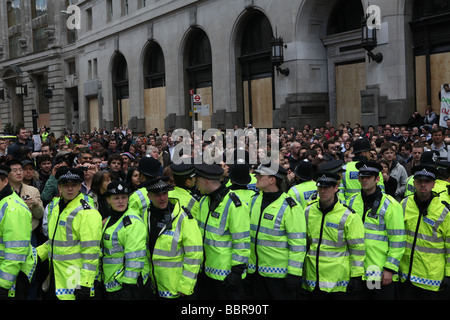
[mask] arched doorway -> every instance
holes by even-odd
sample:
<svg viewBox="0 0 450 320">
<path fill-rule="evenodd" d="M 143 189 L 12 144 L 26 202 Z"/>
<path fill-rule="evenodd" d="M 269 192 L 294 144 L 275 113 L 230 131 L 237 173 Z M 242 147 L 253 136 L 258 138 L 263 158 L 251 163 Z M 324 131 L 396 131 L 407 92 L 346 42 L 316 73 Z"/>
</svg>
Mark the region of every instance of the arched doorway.
<svg viewBox="0 0 450 320">
<path fill-rule="evenodd" d="M 210 41 L 206 33 L 201 28 L 193 28 L 189 34 L 184 56 L 184 60 L 188 90 L 186 90 L 189 95 L 189 101 L 187 110 L 191 112 L 194 121 L 201 121 L 203 130 L 211 128 L 211 115 L 213 112 L 213 98 L 212 94 L 213 90 L 212 75 L 212 58 Z M 201 102 L 196 106 L 192 100 L 194 95 L 201 97 Z"/>
<path fill-rule="evenodd" d="M 241 77 L 240 81 L 242 93 L 243 113 L 246 125 L 250 123 L 256 128 L 273 128 L 273 123 L 274 98 L 273 89 L 273 67 L 271 63 L 271 40 L 273 36 L 272 28 L 268 19 L 263 13 L 257 10 L 251 10 L 244 18 L 238 52 L 239 58 L 238 57 Z"/>
<path fill-rule="evenodd" d="M 366 71 L 365 52 L 360 46 L 360 39 L 361 19 L 364 15 L 364 10 L 360 0 L 338 0 L 335 3 L 329 17 L 327 27 L 327 35 L 323 40 L 329 51 L 335 53 L 327 56 L 330 60 L 328 65 L 332 72 L 330 73 L 333 78 L 334 85 L 330 87 L 331 97 L 330 102 L 335 105 L 335 112 L 330 113 L 331 122 L 335 125 L 342 124 L 346 122 L 353 124 L 361 124 L 362 120 L 361 95 L 361 91 L 366 89 Z"/>
<path fill-rule="evenodd" d="M 117 51 L 113 59 L 112 75 L 113 95 L 113 123 L 115 127 L 121 126 L 123 125 L 127 126 L 130 116 L 129 107 L 130 109 L 129 100 L 129 84 L 128 69 L 127 62 L 124 55 Z"/>
<path fill-rule="evenodd" d="M 145 129 L 147 133 L 156 128 L 160 130 L 164 128 L 164 121 L 166 117 L 166 95 L 165 72 L 165 59 L 161 48 L 159 44 L 153 41 L 147 45 L 143 63 L 144 89 L 144 101 L 145 123 Z"/>
<path fill-rule="evenodd" d="M 25 98 L 23 94 L 17 94 L 16 87 L 23 85 L 22 80 L 22 73 L 21 69 L 17 66 L 11 66 L 5 68 L 2 73 L 1 77 L 3 81 L 3 92 L 4 98 L 7 104 L 7 108 L 9 116 L 9 120 L 4 118 L 0 123 L 2 126 L 6 124 L 3 120 L 8 120 L 14 128 L 17 128 L 24 125 L 23 98 Z"/>
</svg>

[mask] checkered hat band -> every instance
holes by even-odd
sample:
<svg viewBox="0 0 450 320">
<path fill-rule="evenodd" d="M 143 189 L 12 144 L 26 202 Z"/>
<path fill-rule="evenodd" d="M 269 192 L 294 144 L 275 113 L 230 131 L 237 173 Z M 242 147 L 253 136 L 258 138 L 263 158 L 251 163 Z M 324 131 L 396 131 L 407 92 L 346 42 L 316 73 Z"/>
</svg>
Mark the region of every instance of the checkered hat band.
<svg viewBox="0 0 450 320">
<path fill-rule="evenodd" d="M 337 183 L 337 180 L 331 177 L 323 175 L 323 176 L 317 179 L 317 183 L 318 182 L 325 183 L 323 182 Z"/>
<path fill-rule="evenodd" d="M 80 176 L 69 171 L 64 174 L 60 176 L 58 180 L 81 180 L 81 178 Z"/>
<path fill-rule="evenodd" d="M 436 177 L 434 173 L 426 170 L 427 169 L 423 169 L 420 171 L 416 171 L 414 174 L 414 176 L 425 176 L 435 179 Z"/>
<path fill-rule="evenodd" d="M 359 170 L 359 171 L 370 172 L 379 173 L 379 170 L 377 168 L 368 166 L 366 165 L 362 166 Z"/>
<path fill-rule="evenodd" d="M 184 171 L 179 172 L 171 170 L 173 171 L 171 172 L 175 175 L 179 175 L 181 176 L 190 174 L 196 169 L 194 168 Z"/>
<path fill-rule="evenodd" d="M 158 182 L 149 186 L 148 189 L 153 190 L 158 189 L 162 189 L 168 186 L 168 185 L 165 181 L 161 180 L 158 181 Z"/>
</svg>

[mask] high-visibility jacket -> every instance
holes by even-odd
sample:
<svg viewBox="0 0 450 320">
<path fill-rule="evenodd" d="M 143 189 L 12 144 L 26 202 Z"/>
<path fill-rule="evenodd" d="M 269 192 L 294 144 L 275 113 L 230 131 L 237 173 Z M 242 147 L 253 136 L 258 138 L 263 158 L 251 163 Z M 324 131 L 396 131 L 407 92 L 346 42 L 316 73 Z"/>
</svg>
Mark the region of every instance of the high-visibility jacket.
<svg viewBox="0 0 450 320">
<path fill-rule="evenodd" d="M 22 199 L 11 189 L 11 193 L 0 200 L 0 287 L 9 289 L 8 296 L 15 297 L 15 285 L 19 272 L 23 272 L 28 278 L 30 283 L 36 268 L 37 254 L 35 249 L 31 244 L 32 216 L 30 211 Z M 8 184 L 5 188 L 11 188 Z"/>
<path fill-rule="evenodd" d="M 199 204 L 196 198 L 187 190 L 183 188 L 175 186 L 173 190 L 169 191 L 169 198 L 174 198 L 179 200 L 181 207 L 185 207 L 193 216 L 195 218 L 197 217 L 199 208 Z"/>
<path fill-rule="evenodd" d="M 247 186 L 248 189 L 253 190 L 257 192 L 259 190 L 256 188 L 256 184 L 257 180 L 256 177 L 254 173 L 250 173 L 251 180 L 249 184 Z"/>
<path fill-rule="evenodd" d="M 252 199 L 257 193 L 257 192 L 252 189 L 234 189 L 233 187 L 232 192 L 234 193 L 238 196 L 240 200 L 244 202 L 249 206 L 250 206 Z"/>
<path fill-rule="evenodd" d="M 343 192 L 346 201 L 353 195 L 358 194 L 361 190 L 361 185 L 359 181 L 359 171 L 356 167 L 357 161 L 351 161 L 346 163 L 343 167 L 346 171 L 343 173 L 340 187 L 340 192 Z M 384 180 L 381 171 L 379 174 L 380 179 L 377 185 L 381 188 L 382 192 L 385 192 Z"/>
<path fill-rule="evenodd" d="M 402 209 L 400 205 L 394 198 L 389 195 L 379 192 L 380 198 L 375 200 L 374 207 L 378 205 L 377 209 L 373 207 L 364 212 L 364 203 L 362 193 L 352 196 L 348 202 L 348 206 L 351 208 L 361 217 L 364 224 L 365 236 L 365 258 L 364 262 L 365 272 L 365 279 L 376 281 L 380 280 L 384 268 L 391 270 L 397 274 L 400 261 L 405 250 L 405 230 Z M 398 282 L 398 275 L 394 274 L 393 280 Z"/>
<path fill-rule="evenodd" d="M 260 275 L 275 278 L 285 278 L 287 274 L 302 276 L 303 272 L 303 265 L 306 252 L 306 225 L 304 211 L 297 201 L 283 192 L 278 199 L 271 203 L 261 212 L 261 207 L 263 195 L 259 194 L 254 196 L 250 207 L 251 221 L 250 238 L 251 236 L 251 252 L 249 262 L 248 274 L 251 274 L 257 271 Z"/>
<path fill-rule="evenodd" d="M 49 269 L 54 271 L 56 295 L 60 300 L 75 300 L 74 292 L 77 286 L 81 286 L 91 288 L 91 296 L 95 296 L 94 287 L 94 281 L 99 272 L 98 268 L 100 255 L 100 245 L 102 234 L 102 218 L 99 212 L 91 207 L 85 199 L 86 195 L 81 193 L 69 203 L 60 213 L 59 202 L 64 201 L 59 198 L 49 204 L 48 213 L 48 233 L 49 239 L 43 244 L 37 248 L 37 252 L 42 261 L 49 259 Z"/>
<path fill-rule="evenodd" d="M 354 277 L 362 277 L 364 273 L 365 246 L 364 241 L 364 227 L 360 216 L 351 209 L 346 207 L 336 199 L 336 203 L 330 212 L 323 214 L 320 208 L 320 202 L 318 201 L 306 206 L 305 213 L 307 232 L 307 240 L 308 248 L 304 263 L 303 284 L 305 289 L 311 291 L 318 285 L 321 290 L 327 292 L 345 292 L 350 279 Z"/>
<path fill-rule="evenodd" d="M 448 191 L 448 187 L 450 184 L 450 182 L 444 180 L 438 179 L 435 180 L 435 185 L 432 191 L 439 194 L 444 193 L 448 198 L 449 194 Z M 406 182 L 406 190 L 404 196 L 404 198 L 414 194 L 416 190 L 415 191 L 414 180 L 414 176 L 412 175 L 410 176 L 409 176 Z"/>
<path fill-rule="evenodd" d="M 291 187 L 288 192 L 288 195 L 292 197 L 298 202 L 299 202 L 303 209 L 307 206 L 307 204 L 310 200 L 311 196 L 317 192 L 317 189 L 316 182 L 311 180 L 312 181 L 306 181 Z"/>
<path fill-rule="evenodd" d="M 101 259 L 101 269 L 102 281 L 107 292 L 112 292 L 120 290 L 123 284 L 127 284 L 136 285 L 140 275 L 144 281 L 149 277 L 143 272 L 145 266 L 148 262 L 146 250 L 147 248 L 147 231 L 143 221 L 138 212 L 134 212 L 128 209 L 116 222 L 108 226 L 111 217 L 108 217 L 104 225 L 101 246 L 102 250 Z"/>
<path fill-rule="evenodd" d="M 152 281 L 152 285 L 159 297 L 167 298 L 175 298 L 179 297 L 181 293 L 185 295 L 191 295 L 194 291 L 203 255 L 202 240 L 199 228 L 197 222 L 190 213 L 185 211 L 181 208 L 180 203 L 177 199 L 169 199 L 174 205 L 171 215 L 170 229 L 166 224 L 162 229 L 161 228 L 152 253 L 147 249 L 147 255 L 149 260 L 150 274 Z M 144 216 L 144 222 L 148 231 L 150 230 L 150 222 L 151 210 L 149 209 Z"/>
<path fill-rule="evenodd" d="M 45 142 L 47 140 L 49 133 L 46 131 L 45 130 L 42 134 L 42 142 Z"/>
<path fill-rule="evenodd" d="M 200 207 L 198 221 L 203 240 L 204 258 L 203 264 L 204 266 L 203 272 L 212 279 L 223 281 L 227 275 L 231 272 L 231 267 L 244 264 L 248 264 L 248 260 L 250 255 L 250 218 L 248 206 L 234 193 L 228 189 L 224 195 L 218 206 L 214 210 L 210 210 L 210 198 L 207 196 L 203 196 L 200 201 Z M 247 272 L 244 272 L 242 276 L 244 278 Z"/>
<path fill-rule="evenodd" d="M 406 250 L 401 260 L 399 273 L 402 283 L 408 279 L 415 285 L 423 289 L 434 291 L 438 291 L 443 278 L 450 276 L 450 217 L 448 213 L 450 207 L 438 194 L 433 194 L 434 196 L 425 213 L 420 213 L 413 195 L 402 200 L 401 204 L 403 208 L 406 233 Z"/>
<path fill-rule="evenodd" d="M 146 212 L 148 207 L 150 204 L 150 198 L 149 200 L 147 189 L 144 187 L 142 187 L 132 193 L 129 197 L 128 205 L 129 209 L 133 211 L 134 212 L 139 212 L 141 217 L 143 217 L 145 212 Z"/>
</svg>

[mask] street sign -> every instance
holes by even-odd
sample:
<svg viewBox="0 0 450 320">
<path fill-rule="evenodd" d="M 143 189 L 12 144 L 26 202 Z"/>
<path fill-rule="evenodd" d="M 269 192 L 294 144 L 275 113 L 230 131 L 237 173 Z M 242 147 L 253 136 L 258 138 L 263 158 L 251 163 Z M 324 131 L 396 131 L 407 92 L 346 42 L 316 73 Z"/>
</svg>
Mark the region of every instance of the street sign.
<svg viewBox="0 0 450 320">
<path fill-rule="evenodd" d="M 202 101 L 202 99 L 201 95 L 197 94 L 194 94 L 193 97 L 193 102 L 194 106 L 197 105 L 201 105 Z"/>
</svg>

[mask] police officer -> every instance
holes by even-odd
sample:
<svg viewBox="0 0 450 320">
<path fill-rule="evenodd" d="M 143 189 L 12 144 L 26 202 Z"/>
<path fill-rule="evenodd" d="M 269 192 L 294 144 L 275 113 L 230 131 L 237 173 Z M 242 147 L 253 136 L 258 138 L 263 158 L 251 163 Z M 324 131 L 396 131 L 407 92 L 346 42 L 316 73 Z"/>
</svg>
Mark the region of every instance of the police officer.
<svg viewBox="0 0 450 320">
<path fill-rule="evenodd" d="M 236 164 L 230 165 L 229 173 L 229 177 L 230 185 L 228 185 L 228 188 L 238 195 L 240 199 L 248 205 L 250 205 L 251 198 L 257 193 L 253 188 L 249 189 L 248 186 L 251 181 L 250 170 L 250 166 L 246 163 L 240 163 Z"/>
<path fill-rule="evenodd" d="M 250 218 L 247 204 L 240 200 L 238 196 L 227 188 L 220 180 L 224 170 L 216 164 L 201 164 L 196 166 L 197 187 L 204 196 L 200 199 L 200 207 L 198 221 L 203 241 L 204 258 L 202 264 L 202 271 L 199 277 L 198 286 L 199 299 L 234 299 L 238 300 L 244 298 L 244 288 L 243 283 L 250 253 Z"/>
<path fill-rule="evenodd" d="M 344 165 L 345 173 L 342 177 L 342 180 L 340 188 L 344 195 L 345 201 L 347 201 L 351 196 L 360 192 L 361 186 L 359 182 L 358 177 L 359 172 L 356 168 L 356 163 L 362 160 L 373 160 L 371 152 L 372 147 L 368 139 L 364 138 L 357 138 L 353 143 L 353 149 L 352 153 L 354 154 L 352 161 L 348 162 Z M 385 189 L 383 177 L 380 171 L 380 180 L 378 183 L 383 193 Z"/>
<path fill-rule="evenodd" d="M 337 182 L 339 186 L 340 185 L 342 180 L 343 174 L 344 172 L 345 174 L 345 169 L 343 168 L 344 162 L 343 160 L 331 160 L 322 163 L 318 165 L 317 170 L 323 172 L 327 172 L 333 174 L 335 174 L 339 178 Z M 308 200 L 307 204 L 310 204 L 315 201 L 318 201 L 319 196 L 318 194 L 317 187 L 316 185 L 316 190 L 311 196 Z M 345 205 L 346 203 L 343 192 L 338 192 L 337 195 L 340 202 Z"/>
<path fill-rule="evenodd" d="M 56 177 L 61 196 L 50 203 L 48 210 L 48 241 L 37 248 L 37 253 L 42 261 L 49 260 L 49 274 L 43 285 L 43 289 L 47 292 L 47 299 L 74 300 L 85 300 L 95 296 L 94 283 L 95 279 L 98 274 L 98 267 L 100 255 L 100 243 L 102 235 L 102 218 L 99 212 L 89 205 L 87 196 L 80 192 L 83 179 L 83 171 L 77 168 L 61 167 L 56 173 Z"/>
<path fill-rule="evenodd" d="M 146 244 L 147 234 L 145 226 L 139 212 L 130 210 L 128 206 L 128 188 L 125 182 L 119 181 L 114 181 L 108 184 L 106 194 L 108 203 L 111 207 L 111 214 L 107 219 L 104 225 L 101 245 L 102 249 L 101 265 L 102 279 L 108 300 L 118 300 L 143 299 L 142 289 L 143 285 L 143 278 L 147 279 L 148 275 L 144 274 L 144 266 L 149 264 L 146 253 Z"/>
<path fill-rule="evenodd" d="M 439 151 L 435 150 L 427 151 L 422 153 L 419 164 L 426 165 L 431 165 L 436 167 L 438 174 L 436 177 L 435 184 L 433 191 L 437 193 L 441 194 L 441 196 L 449 196 L 449 192 L 450 182 L 448 181 L 450 164 L 448 161 L 439 160 Z M 404 196 L 405 199 L 408 196 L 413 195 L 415 191 L 414 182 L 414 174 L 408 177 L 406 184 L 406 190 Z"/>
<path fill-rule="evenodd" d="M 138 165 L 139 177 L 141 184 L 145 182 L 161 175 L 162 168 L 161 164 L 156 158 L 144 156 L 140 160 Z M 140 212 L 142 218 L 147 209 L 150 203 L 145 187 L 140 186 L 140 188 L 132 193 L 129 198 L 129 207 L 131 210 Z"/>
<path fill-rule="evenodd" d="M 303 264 L 306 251 L 306 228 L 304 212 L 299 203 L 282 191 L 281 186 L 287 175 L 287 171 L 278 165 L 275 169 L 268 165 L 261 165 L 256 169 L 257 187 L 261 192 L 253 197 L 250 208 L 251 220 L 250 234 L 251 238 L 251 253 L 249 262 L 248 279 L 249 294 L 251 299 L 279 299 L 283 300 L 298 299 L 301 287 L 301 279 L 303 271 Z"/>
<path fill-rule="evenodd" d="M 307 160 L 304 160 L 299 162 L 294 171 L 295 175 L 295 180 L 297 184 L 291 187 L 289 191 L 288 190 L 288 195 L 292 197 L 297 200 L 303 209 L 306 207 L 307 203 L 312 195 L 317 192 L 316 182 L 313 179 L 313 168 L 312 163 Z"/>
<path fill-rule="evenodd" d="M 403 209 L 406 233 L 406 249 L 400 263 L 399 272 L 401 283 L 399 287 L 399 298 L 410 300 L 450 300 L 450 263 L 449 259 L 450 245 L 448 240 L 450 229 L 449 203 L 433 191 L 438 171 L 434 166 L 424 165 L 416 165 L 411 171 L 414 177 L 415 194 L 403 199 L 401 203 Z"/>
<path fill-rule="evenodd" d="M 305 258 L 303 284 L 304 288 L 309 291 L 310 299 L 355 299 L 362 286 L 361 278 L 364 273 L 365 246 L 364 241 L 364 227 L 360 216 L 340 202 L 337 195 L 340 176 L 334 173 L 318 171 L 315 176 L 319 195 L 319 200 L 308 205 L 305 210 L 308 250 Z"/>
<path fill-rule="evenodd" d="M 26 300 L 30 287 L 30 282 L 33 277 L 36 266 L 37 258 L 36 251 L 31 245 L 32 217 L 31 213 L 24 201 L 15 193 L 9 183 L 8 175 L 11 169 L 5 165 L 0 165 L 0 271 L 0 300 L 13 299 L 22 300 Z"/>
<path fill-rule="evenodd" d="M 203 255 L 202 240 L 197 222 L 189 211 L 183 209 L 178 199 L 169 198 L 168 193 L 171 187 L 167 182 L 170 177 L 164 176 L 152 179 L 144 183 L 144 187 L 147 189 L 151 203 L 143 218 L 148 232 L 148 249 L 147 253 L 150 263 L 150 273 L 153 290 L 157 298 L 182 299 L 196 298 L 195 287 Z"/>
<path fill-rule="evenodd" d="M 194 165 L 191 160 L 189 163 L 184 163 L 176 164 L 174 163 L 170 164 L 172 175 L 175 185 L 173 189 L 169 191 L 169 198 L 175 198 L 180 201 L 180 205 L 190 212 L 194 217 L 197 217 L 199 208 L 198 198 L 194 191 L 196 187 L 195 184 L 196 179 L 195 176 L 195 169 Z"/>
<path fill-rule="evenodd" d="M 363 286 L 362 299 L 376 299 L 391 300 L 395 299 L 396 287 L 398 280 L 398 269 L 401 258 L 405 250 L 405 230 L 403 218 L 403 212 L 399 203 L 391 196 L 383 193 L 377 184 L 379 180 L 379 174 L 383 168 L 380 164 L 370 161 L 361 161 L 356 164 L 356 167 L 359 171 L 359 181 L 361 185 L 361 192 L 351 197 L 348 202 L 348 206 L 354 210 L 361 217 L 364 224 L 365 234 L 365 238 L 366 256 L 364 261 L 365 273 L 363 277 L 367 285 Z"/>
</svg>

